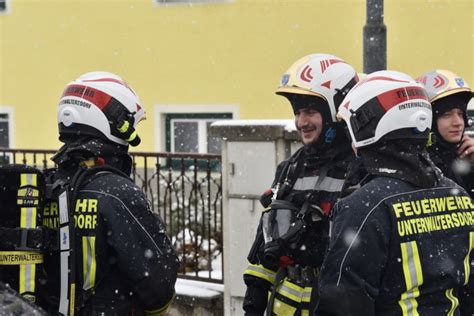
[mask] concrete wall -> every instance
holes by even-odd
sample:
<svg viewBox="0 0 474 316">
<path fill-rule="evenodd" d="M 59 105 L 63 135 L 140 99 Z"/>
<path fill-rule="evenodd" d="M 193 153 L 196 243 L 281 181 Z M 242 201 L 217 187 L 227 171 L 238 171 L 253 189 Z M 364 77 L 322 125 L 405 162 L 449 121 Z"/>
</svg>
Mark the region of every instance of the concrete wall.
<svg viewBox="0 0 474 316">
<path fill-rule="evenodd" d="M 297 137 L 293 121 L 260 121 L 226 121 L 213 124 L 211 128 L 212 135 L 222 137 L 225 143 L 222 150 L 224 225 L 223 229 L 224 235 L 224 307 L 225 315 L 243 315 L 242 304 L 245 289 L 242 274 L 248 264 L 246 257 L 254 239 L 262 208 L 259 202 L 259 196 L 271 186 L 278 163 L 288 157 L 299 145 L 295 141 Z"/>
</svg>

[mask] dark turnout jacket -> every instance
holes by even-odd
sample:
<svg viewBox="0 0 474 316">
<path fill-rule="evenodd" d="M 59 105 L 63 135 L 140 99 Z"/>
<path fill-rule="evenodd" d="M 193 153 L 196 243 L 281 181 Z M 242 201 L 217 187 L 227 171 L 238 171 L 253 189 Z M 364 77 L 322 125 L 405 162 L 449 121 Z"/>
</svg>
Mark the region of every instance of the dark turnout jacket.
<svg viewBox="0 0 474 316">
<path fill-rule="evenodd" d="M 417 315 L 424 316 L 453 315 L 471 315 L 474 311 L 472 263 L 474 254 L 474 204 L 466 191 L 447 178 L 440 175 L 439 182 L 433 187 L 424 188 L 392 177 L 376 176 L 359 190 L 336 204 L 332 214 L 333 218 L 329 249 L 323 265 L 320 277 L 320 301 L 315 315 L 368 316 L 374 315 L 393 316 Z"/>
<path fill-rule="evenodd" d="M 72 212 L 74 220 L 74 242 L 76 285 L 76 315 L 160 315 L 165 311 L 175 295 L 174 287 L 177 275 L 178 261 L 163 224 L 159 216 L 151 211 L 150 206 L 141 189 L 134 184 L 130 178 L 118 172 L 100 171 L 86 177 L 79 187 Z M 43 223 L 53 229 L 58 229 L 59 219 L 58 204 L 56 199 L 63 184 L 68 182 L 76 171 L 74 163 L 70 165 L 66 163 L 55 174 L 52 181 L 55 185 L 52 199 L 43 212 Z M 49 303 L 48 309 L 56 309 L 59 296 L 59 254 L 54 252 L 45 257 L 45 265 L 49 275 L 45 283 Z"/>
<path fill-rule="evenodd" d="M 474 197 L 474 169 L 468 161 L 461 161 L 457 155 L 457 146 L 444 141 L 438 136 L 433 144 L 427 148 L 431 159 L 435 164 L 443 173 L 447 177 L 451 179 L 464 188 L 471 197 Z"/>
<path fill-rule="evenodd" d="M 272 265 L 264 260 L 264 244 L 261 219 L 253 246 L 248 257 L 249 265 L 244 274 L 244 280 L 247 287 L 243 305 L 246 315 L 263 315 L 266 309 L 271 309 L 271 314 L 282 315 L 309 315 L 314 309 L 317 295 L 317 291 L 313 289 L 328 242 L 329 220 L 327 216 L 331 208 L 341 195 L 342 190 L 346 185 L 345 178 L 354 158 L 349 145 L 345 144 L 339 148 L 320 151 L 313 148 L 303 148 L 298 151 L 288 160 L 281 163 L 278 168 L 272 187 L 284 191 L 280 198 L 291 203 L 300 209 L 306 201 L 321 208 L 325 215 L 321 221 L 308 225 L 299 240 L 298 246 L 291 251 L 292 263 L 283 271 L 276 265 Z M 280 281 L 277 277 L 278 271 L 284 275 Z M 269 295 L 272 291 L 274 296 L 273 301 L 269 301 Z M 321 177 L 322 180 L 315 191 L 315 185 Z"/>
</svg>

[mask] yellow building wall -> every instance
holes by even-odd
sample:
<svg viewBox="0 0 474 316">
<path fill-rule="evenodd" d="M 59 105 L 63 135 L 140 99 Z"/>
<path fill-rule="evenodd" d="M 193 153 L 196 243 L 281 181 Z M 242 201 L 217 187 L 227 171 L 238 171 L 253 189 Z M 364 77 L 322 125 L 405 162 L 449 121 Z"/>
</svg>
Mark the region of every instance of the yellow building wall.
<svg viewBox="0 0 474 316">
<path fill-rule="evenodd" d="M 10 13 L 0 15 L 0 106 L 14 107 L 14 144 L 16 148 L 57 148 L 56 106 L 65 84 L 85 72 L 99 70 L 115 72 L 125 78 L 139 94 L 148 114 L 148 119 L 138 127 L 143 141 L 137 150 L 150 151 L 164 149 L 156 147 L 155 127 L 158 118 L 154 117 L 154 106 L 204 104 L 210 107 L 214 105 L 238 105 L 240 119 L 284 119 L 293 117 L 290 108 L 284 99 L 273 94 L 282 74 L 296 59 L 310 53 L 332 53 L 352 64 L 358 71 L 362 71 L 362 29 L 365 23 L 365 0 L 237 0 L 212 4 L 157 5 L 151 0 L 10 0 Z M 385 20 L 388 30 L 388 67 L 416 76 L 433 68 L 448 68 L 458 73 L 474 86 L 473 38 L 474 0 L 385 0 Z"/>
</svg>

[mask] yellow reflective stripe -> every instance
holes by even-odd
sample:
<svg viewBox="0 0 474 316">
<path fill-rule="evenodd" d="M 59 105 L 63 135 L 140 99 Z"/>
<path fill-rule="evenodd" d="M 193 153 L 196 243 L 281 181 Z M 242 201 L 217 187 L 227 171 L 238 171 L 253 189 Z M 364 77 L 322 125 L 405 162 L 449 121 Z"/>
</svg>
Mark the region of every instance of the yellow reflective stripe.
<svg viewBox="0 0 474 316">
<path fill-rule="evenodd" d="M 465 278 L 464 285 L 467 285 L 469 280 L 470 274 L 470 254 L 474 247 L 474 232 L 470 232 L 469 237 L 469 247 L 468 252 L 464 260 L 464 268 Z"/>
<path fill-rule="evenodd" d="M 137 133 L 135 130 L 126 141 L 129 142 L 131 141 L 137 137 Z"/>
<path fill-rule="evenodd" d="M 96 236 L 82 236 L 83 264 L 83 289 L 86 290 L 93 288 L 95 286 L 96 276 L 96 257 L 95 244 Z"/>
<path fill-rule="evenodd" d="M 166 305 L 161 308 L 154 310 L 145 310 L 145 315 L 148 316 L 159 316 L 164 314 L 167 310 L 171 304 L 174 300 L 176 295 L 176 293 L 174 293 L 173 296 Z"/>
<path fill-rule="evenodd" d="M 273 311 L 274 314 L 279 315 L 285 316 L 288 315 L 294 315 L 296 311 L 296 308 L 285 303 L 276 298 L 275 298 L 272 311 Z"/>
<path fill-rule="evenodd" d="M 23 265 L 19 265 L 19 276 L 20 274 L 19 283 L 19 293 L 22 294 L 26 292 L 29 292 L 34 293 L 35 289 L 35 279 L 36 265 L 34 264 L 21 264 Z"/>
<path fill-rule="evenodd" d="M 302 309 L 301 312 L 301 316 L 309 316 L 309 310 L 305 309 Z"/>
<path fill-rule="evenodd" d="M 69 316 L 74 316 L 75 310 L 75 283 L 71 283 L 70 288 L 70 299 L 69 312 Z"/>
<path fill-rule="evenodd" d="M 31 195 L 34 197 L 38 197 L 39 195 L 39 191 L 37 190 L 31 190 L 29 191 L 28 189 L 24 188 L 23 189 L 19 189 L 18 192 L 18 196 L 24 197 L 27 193 L 31 192 Z"/>
<path fill-rule="evenodd" d="M 124 133 L 128 130 L 129 126 L 130 125 L 128 121 L 124 121 L 123 125 L 122 126 L 118 128 L 118 130 L 120 133 Z"/>
<path fill-rule="evenodd" d="M 303 293 L 302 298 L 302 302 L 310 302 L 311 299 L 312 287 L 305 287 Z"/>
<path fill-rule="evenodd" d="M 23 251 L 0 251 L 0 265 L 19 265 L 34 264 L 38 264 L 43 263 L 43 255 L 39 253 L 35 252 Z"/>
<path fill-rule="evenodd" d="M 453 289 L 447 289 L 445 293 L 447 298 L 450 300 L 451 304 L 451 308 L 447 315 L 448 316 L 454 316 L 454 312 L 458 306 L 459 305 L 459 301 L 458 300 L 453 294 Z"/>
<path fill-rule="evenodd" d="M 423 278 L 421 264 L 417 245 L 415 241 L 400 244 L 402 257 L 402 263 L 405 281 L 407 290 L 401 295 L 401 299 L 399 300 L 399 304 L 402 310 L 403 316 L 419 316 L 417 309 L 418 305 L 416 298 L 420 296 L 419 290 L 419 286 L 423 284 Z"/>
<path fill-rule="evenodd" d="M 298 303 L 301 303 L 304 290 L 305 289 L 301 287 L 290 282 L 286 280 L 284 280 L 284 282 L 277 288 L 276 292 Z"/>
<path fill-rule="evenodd" d="M 37 218 L 37 208 L 35 207 L 22 207 L 21 210 L 20 227 L 23 228 L 36 228 L 37 226 L 36 220 Z"/>
<path fill-rule="evenodd" d="M 32 252 L 19 252 L 9 259 L 11 260 L 24 262 L 19 264 L 19 293 L 22 294 L 26 292 L 33 293 L 35 292 L 35 283 L 36 263 L 30 263 L 33 262 L 43 261 L 42 255 Z M 36 228 L 37 208 L 35 207 L 21 207 L 20 212 L 20 228 Z M 37 174 L 24 173 L 20 175 L 20 186 L 37 186 Z M 30 193 L 35 197 L 38 197 L 38 190 L 32 190 L 22 189 L 18 191 L 18 195 L 22 194 L 26 197 Z M 23 200 L 19 198 L 18 205 L 23 205 Z M 35 201 L 34 205 L 38 205 L 38 201 Z"/>
<path fill-rule="evenodd" d="M 274 271 L 267 269 L 262 265 L 254 265 L 250 264 L 244 272 L 244 274 L 250 275 L 266 280 L 271 283 L 273 284 L 275 281 L 276 274 Z"/>
<path fill-rule="evenodd" d="M 34 174 L 25 173 L 20 175 L 20 186 L 24 186 L 28 185 L 37 186 L 37 174 L 33 173 Z"/>
</svg>

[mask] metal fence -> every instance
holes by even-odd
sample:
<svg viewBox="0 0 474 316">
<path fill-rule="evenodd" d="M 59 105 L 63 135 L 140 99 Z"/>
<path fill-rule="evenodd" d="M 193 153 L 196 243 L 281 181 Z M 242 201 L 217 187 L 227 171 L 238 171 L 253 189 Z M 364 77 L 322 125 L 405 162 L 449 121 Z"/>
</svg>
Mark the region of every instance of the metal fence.
<svg viewBox="0 0 474 316">
<path fill-rule="evenodd" d="M 180 277 L 215 282 L 223 282 L 222 197 L 221 155 L 182 153 L 130 153 L 133 161 L 131 178 L 142 189 L 150 203 L 152 211 L 158 213 L 165 223 L 181 262 Z M 55 151 L 51 150 L 29 150 L 0 148 L 0 164 L 23 164 L 33 166 L 40 169 L 55 167 L 54 163 L 50 160 Z"/>
</svg>

